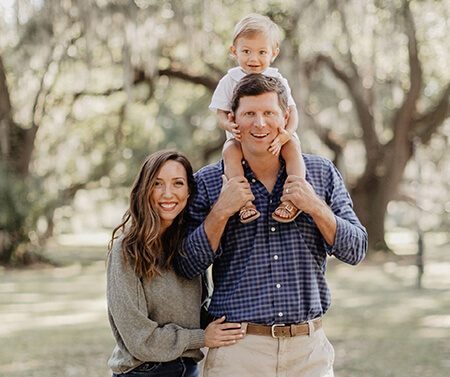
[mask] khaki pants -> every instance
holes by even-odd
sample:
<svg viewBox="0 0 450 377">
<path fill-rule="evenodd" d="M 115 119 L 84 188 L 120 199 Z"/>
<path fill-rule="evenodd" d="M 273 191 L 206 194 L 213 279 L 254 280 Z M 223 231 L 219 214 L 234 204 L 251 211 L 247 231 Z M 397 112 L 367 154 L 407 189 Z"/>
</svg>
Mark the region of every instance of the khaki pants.
<svg viewBox="0 0 450 377">
<path fill-rule="evenodd" d="M 205 362 L 203 373 L 203 377 L 244 377 L 251 376 L 264 377 L 333 377 L 334 350 L 327 338 L 322 327 L 309 336 L 300 336 L 289 338 L 274 338 L 262 335 L 247 335 L 234 345 L 219 348 L 209 349 Z"/>
</svg>

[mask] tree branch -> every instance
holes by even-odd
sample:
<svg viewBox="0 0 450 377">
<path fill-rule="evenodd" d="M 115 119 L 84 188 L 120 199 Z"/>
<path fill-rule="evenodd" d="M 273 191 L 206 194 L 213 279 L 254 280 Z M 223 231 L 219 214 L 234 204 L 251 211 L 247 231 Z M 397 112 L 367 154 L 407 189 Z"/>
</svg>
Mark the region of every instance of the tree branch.
<svg viewBox="0 0 450 377">
<path fill-rule="evenodd" d="M 374 120 L 368 105 L 364 100 L 364 91 L 359 76 L 349 76 L 341 67 L 340 68 L 330 56 L 323 54 L 318 54 L 308 65 L 307 71 L 310 73 L 311 71 L 318 70 L 321 65 L 327 66 L 338 79 L 343 82 L 347 88 L 355 106 L 360 126 L 363 131 L 363 141 L 366 149 L 367 167 L 364 174 L 370 175 L 376 167 L 376 164 L 379 159 L 381 151 L 381 146 L 379 142 L 378 137 L 375 131 Z"/>
<path fill-rule="evenodd" d="M 418 136 L 421 140 L 422 144 L 427 144 L 436 130 L 444 121 L 444 120 L 450 116 L 450 108 L 449 104 L 450 96 L 450 84 L 448 84 L 436 106 L 425 114 L 413 120 L 410 137 L 411 139 L 415 136 Z"/>
<path fill-rule="evenodd" d="M 402 135 L 408 135 L 411 125 L 412 118 L 416 108 L 416 104 L 422 87 L 422 71 L 420 62 L 418 56 L 418 50 L 416 37 L 414 20 L 409 7 L 409 2 L 405 0 L 404 7 L 404 12 L 406 32 L 408 39 L 408 46 L 410 70 L 410 88 L 401 107 L 399 109 L 395 117 L 394 124 L 394 140 L 398 140 L 399 143 L 403 140 Z"/>
<path fill-rule="evenodd" d="M 176 78 L 196 84 L 199 84 L 204 86 L 212 92 L 214 91 L 219 81 L 212 79 L 208 76 L 195 76 L 190 74 L 186 72 L 174 70 L 170 68 L 168 69 L 162 69 L 158 71 L 159 76 L 166 75 L 166 76 Z"/>
</svg>

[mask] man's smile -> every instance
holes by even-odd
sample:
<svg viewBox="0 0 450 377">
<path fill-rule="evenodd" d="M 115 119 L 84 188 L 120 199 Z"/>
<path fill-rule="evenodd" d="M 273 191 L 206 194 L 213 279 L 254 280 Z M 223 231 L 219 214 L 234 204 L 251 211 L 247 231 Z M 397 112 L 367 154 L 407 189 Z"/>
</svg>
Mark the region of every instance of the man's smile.
<svg viewBox="0 0 450 377">
<path fill-rule="evenodd" d="M 267 133 L 251 133 L 252 136 L 258 138 L 263 138 L 267 136 L 269 134 Z"/>
</svg>

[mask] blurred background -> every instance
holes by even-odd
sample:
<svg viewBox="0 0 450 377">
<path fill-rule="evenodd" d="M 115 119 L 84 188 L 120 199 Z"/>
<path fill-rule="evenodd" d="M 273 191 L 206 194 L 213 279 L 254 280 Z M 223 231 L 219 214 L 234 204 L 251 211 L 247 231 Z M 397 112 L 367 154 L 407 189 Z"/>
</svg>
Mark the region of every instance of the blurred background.
<svg viewBox="0 0 450 377">
<path fill-rule="evenodd" d="M 127 205 L 129 190 L 145 157 L 158 150 L 168 148 L 182 150 L 197 169 L 220 158 L 225 137 L 208 105 L 217 83 L 229 68 L 236 66 L 229 53 L 234 25 L 247 13 L 256 12 L 269 16 L 279 25 L 283 38 L 279 55 L 274 64 L 289 81 L 299 112 L 299 134 L 304 151 L 331 159 L 342 173 L 353 200 L 356 212 L 369 233 L 369 259 L 409 256 L 408 265 L 417 264 L 418 279 L 423 269 L 421 255 L 427 256 L 426 240 L 440 250 L 439 258 L 446 258 L 450 242 L 450 122 L 449 118 L 450 72 L 450 7 L 448 1 L 430 0 L 268 0 L 246 1 L 222 0 L 0 0 L 0 265 L 17 267 L 42 262 L 67 263 L 76 257 L 66 250 L 77 250 L 76 259 L 103 259 L 112 228 L 119 224 Z M 78 252 L 99 245 L 101 251 L 94 258 Z M 5 284 L 11 282 L 8 268 L 2 270 Z M 15 286 L 7 285 L 3 291 L 14 294 Z M 450 276 L 449 264 L 442 265 Z"/>
</svg>

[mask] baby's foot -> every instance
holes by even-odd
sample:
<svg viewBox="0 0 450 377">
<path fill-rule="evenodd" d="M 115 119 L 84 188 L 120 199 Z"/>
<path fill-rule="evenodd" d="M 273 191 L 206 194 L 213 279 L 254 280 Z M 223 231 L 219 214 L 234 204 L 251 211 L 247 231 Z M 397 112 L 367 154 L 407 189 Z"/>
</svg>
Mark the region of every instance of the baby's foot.
<svg viewBox="0 0 450 377">
<path fill-rule="evenodd" d="M 252 202 L 247 202 L 245 206 L 241 208 L 240 212 L 239 213 L 240 221 L 243 223 L 247 223 L 252 221 L 255 220 L 260 217 L 260 213 Z"/>
<path fill-rule="evenodd" d="M 282 223 L 286 223 L 294 221 L 298 215 L 302 212 L 294 206 L 288 202 L 282 202 L 277 208 L 272 215 L 272 218 L 277 221 Z"/>
</svg>

